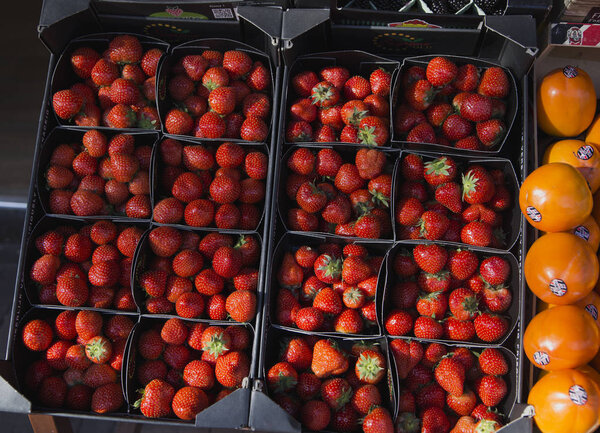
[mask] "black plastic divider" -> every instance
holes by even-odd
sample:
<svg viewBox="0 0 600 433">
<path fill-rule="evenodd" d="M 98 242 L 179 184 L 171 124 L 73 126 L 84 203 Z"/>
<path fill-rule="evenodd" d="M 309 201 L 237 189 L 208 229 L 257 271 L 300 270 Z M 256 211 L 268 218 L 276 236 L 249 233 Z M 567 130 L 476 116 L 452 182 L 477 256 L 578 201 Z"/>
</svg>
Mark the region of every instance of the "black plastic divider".
<svg viewBox="0 0 600 433">
<path fill-rule="evenodd" d="M 344 163 L 354 163 L 357 151 L 366 147 L 364 145 L 343 143 L 337 144 L 330 144 L 326 143 L 320 144 L 305 144 L 301 143 L 282 150 L 285 151 L 282 157 L 278 159 L 280 168 L 275 200 L 277 200 L 277 214 L 279 215 L 280 221 L 286 231 L 301 234 L 310 234 L 322 236 L 335 236 L 340 239 L 364 241 L 392 242 L 396 237 L 396 229 L 394 223 L 394 199 L 396 187 L 394 180 L 397 175 L 397 166 L 396 162 L 400 157 L 400 151 L 387 148 L 373 148 L 381 151 L 386 155 L 387 161 L 383 173 L 392 175 L 392 185 L 388 211 L 392 228 L 391 236 L 375 239 L 362 238 L 354 236 L 342 236 L 324 232 L 308 232 L 289 230 L 287 222 L 287 215 L 284 210 L 294 207 L 299 207 L 299 205 L 293 203 L 291 199 L 287 196 L 285 189 L 285 181 L 290 172 L 287 166 L 287 161 L 294 151 L 300 148 L 307 148 L 312 150 L 316 153 L 320 150 L 326 148 L 333 149 L 341 155 Z M 284 171 L 280 171 L 282 167 Z"/>
<path fill-rule="evenodd" d="M 282 236 L 274 250 L 274 268 L 271 268 L 271 273 L 266 275 L 266 284 L 264 294 L 266 298 L 265 305 L 265 320 L 271 327 L 289 331 L 295 331 L 304 332 L 300 329 L 281 325 L 274 320 L 275 314 L 276 297 L 279 290 L 279 286 L 276 275 L 285 252 L 295 251 L 299 246 L 306 245 L 313 247 L 326 243 L 335 243 L 343 245 L 350 244 L 356 244 L 364 246 L 368 251 L 370 257 L 374 255 L 381 255 L 384 259 L 378 273 L 378 285 L 375 300 L 377 305 L 382 297 L 382 291 L 381 282 L 387 279 L 386 273 L 385 258 L 391 245 L 380 242 L 373 242 L 365 239 L 357 240 L 349 240 L 345 238 L 337 236 L 325 236 L 310 234 L 303 234 L 296 232 L 288 232 Z M 348 334 L 332 331 L 317 331 L 318 334 L 344 338 L 368 338 L 382 335 L 381 321 L 379 315 L 379 309 L 377 309 L 377 322 L 373 328 L 364 330 L 370 332 L 365 332 L 358 334 Z"/>
<path fill-rule="evenodd" d="M 200 54 L 205 50 L 217 50 L 223 52 L 229 50 L 237 50 L 245 52 L 251 57 L 253 61 L 260 60 L 270 70 L 271 82 L 269 92 L 265 92 L 271 97 L 272 103 L 269 122 L 265 122 L 269 131 L 266 141 L 267 143 L 276 123 L 276 107 L 274 103 L 274 97 L 278 84 L 276 79 L 277 71 L 269 56 L 247 44 L 229 39 L 200 39 L 175 46 L 171 48 L 168 55 L 163 57 L 158 67 L 156 93 L 158 110 L 163 133 L 168 135 L 165 126 L 165 120 L 169 111 L 174 105 L 168 94 L 167 87 L 171 68 L 183 55 Z M 259 142 L 251 142 L 240 139 L 222 138 L 201 138 L 190 135 L 176 135 L 171 134 L 171 138 L 186 139 L 190 141 L 213 142 L 221 142 L 225 141 L 234 142 L 239 144 L 246 143 L 250 144 Z"/>
<path fill-rule="evenodd" d="M 35 307 L 46 308 L 56 308 L 61 309 L 70 308 L 59 304 L 54 305 L 40 304 L 38 295 L 34 290 L 36 283 L 31 280 L 29 272 L 33 264 L 42 255 L 37 251 L 35 243 L 36 237 L 59 226 L 71 226 L 78 230 L 83 226 L 92 224 L 98 220 L 82 218 L 73 218 L 65 219 L 47 215 L 42 218 L 33 229 L 25 246 L 24 269 L 17 275 L 17 284 L 20 284 L 30 304 Z M 148 228 L 148 223 L 124 218 L 120 220 L 115 219 L 111 221 L 121 228 L 134 226 L 140 228 L 145 232 Z M 139 313 L 139 308 L 133 312 L 120 310 L 109 308 L 101 308 L 82 306 L 76 308 L 80 310 L 91 310 L 109 313 Z M 131 271 L 131 278 L 133 278 L 133 265 Z M 136 252 L 140 246 L 136 245 Z M 135 255 L 132 258 L 132 266 Z M 129 289 L 132 290 L 131 284 Z"/>
<path fill-rule="evenodd" d="M 519 358 L 513 352 L 502 346 L 491 345 L 491 347 L 501 351 L 508 364 L 508 373 L 502 377 L 505 381 L 507 385 L 507 392 L 506 396 L 499 405 L 495 407 L 503 415 L 508 419 L 517 401 L 517 392 L 518 388 L 517 371 L 518 362 Z M 424 346 L 430 343 L 440 343 L 448 349 L 448 353 L 452 352 L 452 348 L 466 348 L 475 354 L 476 359 L 484 348 L 464 342 L 459 342 L 416 340 Z M 396 395 L 399 395 L 403 387 L 402 380 L 397 377 L 397 369 L 394 357 L 390 355 L 391 360 L 394 366 L 393 370 L 396 387 Z M 387 336 L 388 346 L 395 340 L 415 341 L 415 338 L 405 337 L 397 337 Z M 396 417 L 400 414 L 396 411 L 394 416 Z"/>
<path fill-rule="evenodd" d="M 38 359 L 43 359 L 44 351 L 40 352 L 35 352 L 28 350 L 22 345 L 16 344 L 13 354 L 13 367 L 15 376 L 20 389 L 25 390 L 24 395 L 30 399 L 32 396 L 30 392 L 26 390 L 25 379 L 27 368 L 34 361 Z M 64 311 L 81 311 L 86 309 L 69 307 L 55 308 L 47 308 L 43 306 L 30 309 L 20 320 L 17 326 L 16 332 L 10 337 L 15 340 L 21 336 L 23 327 L 31 320 L 38 319 L 53 319 L 49 324 L 52 326 L 57 316 Z M 93 310 L 99 312 L 103 318 L 103 327 L 106 322 L 104 318 L 120 315 L 129 317 L 134 324 L 134 329 L 139 319 L 138 313 L 132 312 L 125 312 L 105 311 L 98 309 Z M 126 396 L 123 378 L 127 375 L 124 374 L 126 366 L 125 361 L 126 355 L 133 331 L 133 328 L 127 339 L 123 355 L 123 361 L 119 377 L 123 394 L 124 401 L 126 402 Z M 104 418 L 104 415 L 72 410 L 64 408 L 63 411 L 74 416 L 84 415 Z M 32 399 L 33 410 L 38 410 L 46 412 L 56 410 L 51 408 L 39 406 L 33 398 Z M 123 416 L 129 413 L 128 407 L 121 407 L 121 411 L 113 412 L 111 416 Z"/>
<path fill-rule="evenodd" d="M 89 130 L 98 130 L 106 136 L 109 142 L 111 138 L 117 135 L 124 134 L 134 136 L 136 148 L 141 145 L 151 146 L 153 153 L 159 139 L 159 132 L 146 130 L 134 129 L 121 130 L 112 128 L 88 127 L 77 127 L 69 126 L 54 128 L 43 142 L 42 146 L 39 150 L 39 154 L 35 164 L 34 173 L 35 178 L 34 184 L 44 210 L 47 215 L 68 219 L 77 220 L 83 218 L 91 220 L 95 219 L 98 220 L 103 219 L 112 220 L 127 219 L 133 222 L 143 222 L 148 223 L 151 217 L 144 219 L 129 218 L 125 215 L 99 215 L 82 217 L 70 214 L 54 214 L 50 211 L 49 202 L 49 190 L 46 185 L 45 177 L 45 173 L 49 165 L 50 158 L 53 150 L 59 145 L 65 143 L 69 144 L 74 143 L 80 146 L 83 152 L 82 136 Z M 152 195 L 150 190 L 149 198 L 151 209 L 153 206 Z M 150 179 L 153 169 L 148 169 Z"/>
<path fill-rule="evenodd" d="M 481 70 L 496 66 L 501 67 L 505 72 L 509 80 L 510 88 L 508 97 L 503 100 L 506 102 L 506 114 L 503 120 L 507 128 L 505 136 L 500 143 L 488 150 L 472 150 L 458 149 L 454 147 L 437 144 L 423 143 L 414 143 L 403 140 L 406 137 L 400 137 L 395 132 L 392 126 L 391 135 L 392 145 L 411 150 L 433 151 L 448 154 L 458 154 L 482 157 L 500 155 L 507 141 L 513 143 L 519 140 L 520 131 L 515 131 L 519 129 L 520 122 L 515 123 L 519 109 L 519 90 L 512 72 L 507 68 L 499 64 L 471 57 L 453 56 L 443 55 L 459 66 L 470 63 L 474 65 Z M 397 106 L 401 104 L 404 98 L 401 92 L 402 75 L 410 66 L 419 66 L 426 67 L 428 63 L 434 56 L 418 56 L 405 58 L 395 79 L 391 93 L 392 97 L 391 109 L 393 114 L 396 112 Z M 394 118 L 392 113 L 392 124 Z"/>
<path fill-rule="evenodd" d="M 169 44 L 159 39 L 145 35 L 129 33 L 97 33 L 83 36 L 73 40 L 67 45 L 58 60 L 52 75 L 51 94 L 54 95 L 57 91 L 67 89 L 77 82 L 84 82 L 86 81 L 76 75 L 72 68 L 70 58 L 71 54 L 75 49 L 86 46 L 95 49 L 101 56 L 108 48 L 110 40 L 118 35 L 129 34 L 138 38 L 144 50 L 145 51 L 152 48 L 158 48 L 163 50 L 163 56 L 169 49 Z M 76 128 L 85 128 L 73 124 L 60 118 L 55 113 L 55 118 L 60 125 Z M 149 131 L 139 128 L 125 128 L 119 131 Z M 103 130 L 115 130 L 105 126 L 98 126 L 97 129 Z M 156 129 L 160 129 L 158 124 Z M 158 70 L 156 76 L 158 79 Z"/>
<path fill-rule="evenodd" d="M 518 204 L 519 182 L 513 165 L 510 160 L 502 158 L 476 158 L 463 155 L 448 155 L 451 158 L 456 162 L 457 168 L 457 173 L 464 172 L 469 166 L 476 165 L 480 165 L 487 169 L 499 169 L 504 173 L 505 177 L 506 186 L 511 194 L 511 205 L 509 209 L 501 214 L 503 218 L 502 223 L 502 228 L 506 235 L 507 240 L 504 247 L 500 248 L 490 248 L 490 250 L 507 251 L 511 250 L 515 245 L 519 239 L 521 232 L 521 212 Z M 408 154 L 413 154 L 420 155 L 425 162 L 447 155 L 443 153 L 402 151 L 403 152 L 397 163 L 401 164 L 401 158 Z M 396 185 L 392 192 L 398 194 L 400 182 L 403 180 L 399 169 L 395 169 L 396 177 Z M 450 245 L 472 247 L 467 244 L 454 242 L 445 242 Z M 395 201 L 399 200 L 400 197 L 396 196 Z M 403 240 L 397 237 L 398 241 Z"/>
<path fill-rule="evenodd" d="M 188 426 L 205 427 L 209 425 L 215 428 L 235 429 L 247 426 L 249 401 L 245 404 L 239 404 L 249 399 L 249 378 L 244 379 L 242 386 L 218 402 L 212 404 L 202 411 L 198 413 L 194 423 L 176 418 L 160 418 L 151 420 L 143 416 L 133 405 L 141 396 L 137 391 L 141 388 L 136 378 L 136 367 L 141 358 L 135 355 L 140 334 L 144 331 L 155 328 L 174 316 L 142 314 L 138 322 L 132 331 L 123 364 L 125 400 L 130 416 L 137 421 L 179 426 Z M 186 324 L 202 323 L 208 326 L 240 326 L 248 329 L 253 337 L 253 341 L 257 339 L 255 328 L 249 324 L 230 322 L 223 322 L 201 319 L 189 319 L 179 318 Z M 250 359 L 250 350 L 245 351 Z M 206 423 L 207 418 L 214 422 Z M 190 359 L 197 359 L 195 356 Z"/>
<path fill-rule="evenodd" d="M 325 67 L 334 66 L 342 66 L 348 69 L 351 77 L 355 75 L 360 75 L 368 80 L 371 73 L 379 67 L 384 67 L 392 75 L 392 84 L 397 75 L 400 66 L 398 62 L 391 60 L 362 51 L 349 51 L 327 52 L 317 53 L 299 57 L 286 69 L 283 80 L 283 86 L 281 90 L 281 95 L 282 105 L 286 108 L 282 113 L 282 122 L 284 122 L 284 128 L 282 131 L 282 136 L 286 145 L 298 144 L 302 145 L 316 142 L 314 141 L 291 143 L 287 141 L 285 132 L 289 119 L 289 108 L 293 103 L 293 91 L 290 87 L 291 83 L 291 78 L 298 73 L 305 70 L 309 70 L 317 72 Z M 388 102 L 390 105 L 390 129 L 388 142 L 385 147 L 392 147 L 391 141 L 392 137 L 392 91 L 388 97 Z M 344 144 L 343 141 L 335 144 Z M 318 143 L 322 145 L 327 143 Z"/>
<path fill-rule="evenodd" d="M 520 307 L 523 296 L 521 280 L 520 264 L 512 253 L 487 248 L 471 247 L 466 248 L 462 247 L 461 249 L 467 249 L 475 252 L 480 260 L 492 256 L 498 256 L 504 258 L 509 262 L 511 270 L 508 282 L 508 286 L 511 290 L 512 294 L 512 299 L 511 304 L 508 310 L 500 315 L 504 317 L 508 316 L 508 321 L 509 325 L 506 333 L 499 341 L 492 343 L 487 343 L 477 338 L 473 341 L 461 341 L 459 342 L 445 338 L 432 340 L 426 339 L 418 339 L 419 341 L 428 342 L 438 341 L 448 343 L 458 343 L 481 347 L 487 347 L 495 345 L 503 345 L 510 338 L 512 333 L 517 326 L 520 320 Z M 398 241 L 388 253 L 385 260 L 386 272 L 387 277 L 385 281 L 378 281 L 378 292 L 381 291 L 383 296 L 381 313 L 379 315 L 382 321 L 382 328 L 384 335 L 394 337 L 387 332 L 384 325 L 387 315 L 392 308 L 388 299 L 389 295 L 388 290 L 390 290 L 397 281 L 401 281 L 395 274 L 393 268 L 393 262 L 396 255 L 399 251 L 406 250 L 411 252 L 416 245 L 423 244 L 434 244 L 442 246 L 449 250 L 456 246 L 451 243 L 439 241 L 433 242 L 429 241 Z"/>
<path fill-rule="evenodd" d="M 151 201 L 154 207 L 161 199 L 169 197 L 173 197 L 169 191 L 165 191 L 160 184 L 160 179 L 161 170 L 164 166 L 160 153 L 159 148 L 162 141 L 169 138 L 177 140 L 184 146 L 203 145 L 215 151 L 219 144 L 227 142 L 232 142 L 227 139 L 220 139 L 217 141 L 206 141 L 203 139 L 195 139 L 200 141 L 193 141 L 193 137 L 172 135 L 166 134 L 157 144 L 152 161 L 153 175 L 150 180 L 151 184 Z M 268 171 L 267 178 L 263 179 L 265 186 L 265 199 L 262 203 L 261 217 L 256 228 L 250 230 L 234 229 L 220 229 L 215 226 L 199 227 L 191 226 L 187 225 L 183 222 L 174 224 L 163 224 L 159 223 L 154 220 L 154 208 L 152 218 L 154 224 L 161 225 L 167 225 L 182 229 L 199 229 L 209 231 L 222 231 L 245 232 L 259 230 L 265 218 L 266 203 L 270 196 L 267 194 L 269 175 L 270 171 Z M 256 143 L 244 141 L 236 142 L 247 151 L 260 151 L 266 154 L 270 163 L 271 157 L 270 147 L 262 143 Z M 188 168 L 183 167 L 186 172 Z"/>
</svg>

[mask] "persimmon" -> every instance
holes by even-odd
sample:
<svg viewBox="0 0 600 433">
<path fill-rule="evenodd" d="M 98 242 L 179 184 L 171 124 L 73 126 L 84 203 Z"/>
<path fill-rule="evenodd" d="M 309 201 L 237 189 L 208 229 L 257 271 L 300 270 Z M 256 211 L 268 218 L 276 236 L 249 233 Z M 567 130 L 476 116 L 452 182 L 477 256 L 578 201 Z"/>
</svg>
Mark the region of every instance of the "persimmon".
<svg viewBox="0 0 600 433">
<path fill-rule="evenodd" d="M 595 253 L 587 242 L 574 234 L 560 232 L 562 233 L 547 233 L 536 240 L 532 245 L 527 253 L 524 263 L 524 273 L 528 287 L 539 298 L 543 301 L 552 304 L 562 305 L 575 303 L 589 294 L 595 288 L 599 275 L 599 262 Z"/>
<path fill-rule="evenodd" d="M 523 338 L 523 346 L 528 359 L 538 368 L 552 371 L 575 368 L 590 362 L 595 356 L 600 346 L 600 331 L 593 318 L 583 308 L 573 305 L 559 305 L 539 313 L 531 320 L 526 329 Z"/>
<path fill-rule="evenodd" d="M 590 143 L 596 146 L 600 146 L 600 115 L 598 115 L 593 121 L 590 126 L 586 134 L 585 142 Z"/>
<path fill-rule="evenodd" d="M 546 149 L 543 159 L 543 164 L 555 162 L 561 162 L 566 163 L 576 168 L 584 177 L 593 193 L 600 188 L 600 153 L 595 145 L 580 140 L 568 139 L 558 141 L 552 144 Z"/>
<path fill-rule="evenodd" d="M 594 217 L 591 214 L 583 223 L 569 230 L 569 234 L 570 233 L 574 234 L 587 242 L 594 252 L 598 252 L 597 251 L 600 245 L 600 227 Z"/>
<path fill-rule="evenodd" d="M 569 230 L 583 223 L 592 211 L 593 203 L 592 194 L 583 175 L 575 168 L 568 164 L 556 162 L 543 165 L 535 170 L 524 181 L 519 192 L 519 203 L 521 211 L 529 223 L 539 230 L 547 232 L 557 232 Z"/>
<path fill-rule="evenodd" d="M 561 69 L 556 69 L 547 74 L 541 81 L 537 93 L 537 120 L 539 126 L 546 134 L 559 137 L 575 137 L 587 129 L 594 117 L 596 109 L 596 94 L 593 83 L 589 75 L 583 70 L 574 66 L 568 65 Z"/>
</svg>

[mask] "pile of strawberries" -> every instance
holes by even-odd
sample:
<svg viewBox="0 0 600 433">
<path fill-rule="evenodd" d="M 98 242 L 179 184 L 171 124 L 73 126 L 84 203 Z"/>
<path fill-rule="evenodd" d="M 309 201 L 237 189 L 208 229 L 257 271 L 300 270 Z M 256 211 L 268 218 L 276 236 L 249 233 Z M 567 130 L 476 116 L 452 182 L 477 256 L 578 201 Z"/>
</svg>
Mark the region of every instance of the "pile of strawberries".
<svg viewBox="0 0 600 433">
<path fill-rule="evenodd" d="M 294 96 L 290 90 L 287 95 L 293 102 L 289 109 L 290 120 L 287 125 L 286 134 L 286 142 L 336 142 L 359 143 L 372 146 L 385 146 L 389 139 L 389 102 L 391 74 L 381 68 L 374 70 L 368 79 L 360 75 L 350 76 L 350 71 L 342 66 L 324 67 L 318 75 L 312 71 L 302 71 L 291 78 L 291 84 L 294 90 Z"/>
<path fill-rule="evenodd" d="M 400 180 L 395 208 L 395 219 L 398 226 L 397 234 L 399 239 L 421 239 L 457 242 L 483 247 L 501 248 L 506 245 L 503 229 L 503 218 L 510 210 L 512 203 L 512 195 L 507 187 L 504 172 L 499 169 L 488 169 L 478 164 L 471 164 L 463 169 L 450 157 L 443 156 L 426 162 L 418 154 L 405 154 L 400 165 Z"/>
<path fill-rule="evenodd" d="M 398 416 L 396 422 L 398 432 L 446 433 L 451 432 L 492 432 L 503 426 L 502 416 L 494 407 L 499 405 L 507 395 L 507 384 L 503 377 L 509 373 L 509 365 L 501 350 L 496 348 L 487 348 L 475 353 L 464 347 L 453 347 L 435 343 L 425 345 L 413 340 L 393 339 L 390 344 L 390 350 L 395 359 L 400 385 L 400 393 L 398 397 Z"/>
<path fill-rule="evenodd" d="M 216 146 L 183 144 L 176 140 L 168 138 L 160 142 L 159 149 L 158 177 L 159 181 L 158 194 L 162 198 L 155 204 L 153 217 L 156 222 L 169 224 L 185 222 L 187 226 L 200 227 L 215 226 L 222 229 L 236 229 L 255 230 L 260 221 L 265 194 L 265 181 L 268 170 L 268 158 L 265 152 L 251 148 L 246 148 L 234 143 L 227 142 Z"/>
<path fill-rule="evenodd" d="M 466 64 L 459 67 L 446 57 L 434 57 L 425 68 L 418 66 L 411 66 L 403 74 L 400 81 L 400 105 L 395 108 L 394 121 L 394 132 L 398 137 L 410 142 L 438 144 L 462 149 L 477 150 L 488 150 L 501 143 L 508 131 L 503 120 L 507 112 L 505 99 L 509 94 L 511 88 L 507 73 L 500 67 L 490 67 L 481 71 L 472 64 Z"/>
<path fill-rule="evenodd" d="M 253 235 L 242 235 L 236 240 L 233 235 L 211 232 L 203 235 L 190 231 L 180 231 L 172 227 L 162 226 L 153 229 L 148 235 L 148 251 L 137 277 L 136 283 L 147 295 L 145 306 L 148 313 L 161 314 L 170 314 L 175 310 L 176 314 L 184 318 L 195 318 L 206 317 L 213 320 L 231 320 L 239 322 L 248 322 L 254 318 L 256 313 L 256 296 L 259 274 L 258 265 L 261 249 L 259 240 Z"/>
<path fill-rule="evenodd" d="M 274 400 L 289 414 L 300 421 L 305 429 L 312 431 L 324 430 L 342 432 L 350 432 L 359 430 L 361 420 L 363 433 L 394 433 L 394 427 L 389 411 L 381 406 L 387 393 L 387 363 L 386 358 L 377 344 L 355 343 L 349 352 L 342 347 L 339 340 L 297 336 L 284 339 L 284 347 L 279 362 L 271 366 L 267 374 L 267 383 Z"/>
<path fill-rule="evenodd" d="M 190 135 L 201 138 L 228 138 L 259 142 L 264 142 L 268 134 L 269 116 L 272 108 L 270 95 L 271 85 L 271 70 L 260 61 L 254 61 L 246 51 L 233 50 L 222 53 L 215 50 L 205 50 L 201 54 L 187 55 L 178 59 L 168 73 L 167 92 L 172 102 L 169 110 L 164 119 L 166 131 L 171 134 Z"/>
<path fill-rule="evenodd" d="M 25 376 L 25 384 L 27 391 L 39 405 L 50 408 L 65 408 L 82 411 L 93 411 L 100 414 L 118 411 L 124 404 L 123 392 L 119 380 L 126 341 L 134 324 L 132 319 L 123 315 L 102 315 L 98 312 L 69 310 L 61 312 L 54 320 L 46 319 L 34 319 L 25 324 L 22 330 L 22 342 L 28 350 L 40 353 L 38 359 L 28 366 Z"/>
<path fill-rule="evenodd" d="M 136 127 L 148 129 L 160 129 L 160 122 L 156 107 L 155 88 L 155 79 L 158 63 L 164 52 L 158 48 L 144 49 L 137 37 L 130 35 L 118 35 L 111 40 L 107 50 L 101 53 L 88 46 L 83 46 L 74 50 L 69 57 L 73 71 L 82 81 L 76 83 L 68 89 L 57 91 L 53 96 L 52 102 L 55 113 L 61 119 L 82 126 L 106 126 L 114 128 L 129 128 Z"/>
<path fill-rule="evenodd" d="M 509 331 L 509 321 L 501 315 L 510 308 L 512 301 L 512 293 L 508 286 L 511 270 L 509 262 L 501 256 L 489 256 L 483 259 L 472 251 L 464 249 L 447 249 L 436 244 L 424 243 L 415 246 L 411 252 L 400 250 L 392 260 L 393 269 L 396 276 L 394 284 L 388 287 L 384 302 L 387 304 L 385 322 L 385 330 L 392 336 L 413 335 L 418 338 L 431 339 L 445 338 L 450 340 L 471 341 L 476 337 L 486 343 L 495 342 L 501 339 Z"/>
<path fill-rule="evenodd" d="M 338 235 L 371 238 L 390 237 L 392 233 L 389 208 L 391 194 L 392 176 L 388 172 L 387 155 L 383 152 L 369 148 L 361 148 L 355 153 L 354 163 L 346 162 L 338 152 L 330 148 L 325 148 L 318 151 L 301 147 L 294 150 L 287 161 L 287 166 L 291 171 L 287 177 L 285 185 L 286 195 L 293 203 L 287 213 L 287 224 L 290 229 L 300 231 L 319 231 Z M 296 203 L 299 207 L 293 207 Z"/>
<path fill-rule="evenodd" d="M 41 256 L 33 264 L 29 272 L 30 278 L 37 287 L 39 303 L 53 305 L 60 304 L 70 307 L 90 306 L 96 308 L 111 308 L 127 311 L 135 311 L 136 307 L 132 295 L 130 280 L 133 256 L 144 231 L 140 227 L 123 225 L 101 220 L 89 225 L 85 225 L 78 230 L 72 226 L 59 226 L 43 233 L 35 239 L 35 245 Z"/>
<path fill-rule="evenodd" d="M 185 322 L 175 317 L 155 326 L 148 326 L 139 336 L 137 343 L 137 353 L 139 357 L 136 363 L 135 376 L 140 387 L 141 398 L 133 405 L 145 416 L 151 418 L 177 417 L 184 420 L 194 420 L 197 413 L 226 396 L 241 386 L 243 379 L 249 375 L 250 361 L 247 353 L 253 338 L 249 330 L 242 326 L 211 326 L 196 322 Z"/>
<path fill-rule="evenodd" d="M 152 147 L 147 145 L 136 145 L 134 136 L 126 134 L 115 135 L 110 140 L 99 130 L 89 130 L 83 135 L 81 144 L 59 144 L 52 152 L 48 168 L 45 173 L 46 187 L 50 190 L 49 199 L 49 209 L 52 214 L 73 214 L 78 216 L 125 215 L 130 218 L 150 218 L 152 210 L 149 196 L 150 192 L 149 169 L 152 151 Z"/>
<path fill-rule="evenodd" d="M 276 323 L 286 326 L 294 326 L 307 331 L 332 331 L 351 334 L 364 333 L 377 324 L 377 316 L 375 302 L 379 272 L 383 260 L 383 256 L 371 256 L 367 248 L 359 244 L 348 244 L 343 247 L 339 244 L 327 243 L 314 248 L 304 244 L 292 252 L 285 252 L 276 277 L 280 287 L 277 296 L 275 316 Z"/>
</svg>

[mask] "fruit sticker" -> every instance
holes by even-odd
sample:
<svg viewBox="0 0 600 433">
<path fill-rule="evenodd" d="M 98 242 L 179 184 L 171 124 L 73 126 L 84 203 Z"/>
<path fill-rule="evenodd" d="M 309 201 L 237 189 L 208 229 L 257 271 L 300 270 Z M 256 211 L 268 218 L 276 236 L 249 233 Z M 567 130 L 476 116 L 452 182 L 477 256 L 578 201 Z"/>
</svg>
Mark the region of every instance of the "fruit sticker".
<svg viewBox="0 0 600 433">
<path fill-rule="evenodd" d="M 549 364 L 550 360 L 548 354 L 542 351 L 536 351 L 533 356 L 534 360 L 535 363 L 541 366 L 545 366 L 545 365 Z"/>
<path fill-rule="evenodd" d="M 590 237 L 590 233 L 589 229 L 584 226 L 577 226 L 574 230 L 574 234 L 579 237 L 586 241 L 588 241 Z"/>
<path fill-rule="evenodd" d="M 571 65 L 568 65 L 563 68 L 563 74 L 568 78 L 575 78 L 578 74 L 577 68 Z"/>
<path fill-rule="evenodd" d="M 528 206 L 526 209 L 526 213 L 527 215 L 531 220 L 535 222 L 539 222 L 543 219 L 541 214 L 536 208 L 532 206 Z"/>
<path fill-rule="evenodd" d="M 585 311 L 589 313 L 595 321 L 596 320 L 598 319 L 598 310 L 595 305 L 591 304 L 589 304 L 585 306 Z"/>
<path fill-rule="evenodd" d="M 559 279 L 554 279 L 550 281 L 549 287 L 551 292 L 555 295 L 560 297 L 564 296 L 567 292 L 567 286 L 565 282 L 563 280 Z"/>
<path fill-rule="evenodd" d="M 572 402 L 577 405 L 582 406 L 580 405 L 585 405 L 587 402 L 587 393 L 583 387 L 579 385 L 574 385 L 569 388 L 569 396 Z"/>
<path fill-rule="evenodd" d="M 576 157 L 579 159 L 584 160 L 588 160 L 593 156 L 594 152 L 594 147 L 588 144 L 587 144 L 580 147 L 579 148 L 576 153 Z"/>
</svg>

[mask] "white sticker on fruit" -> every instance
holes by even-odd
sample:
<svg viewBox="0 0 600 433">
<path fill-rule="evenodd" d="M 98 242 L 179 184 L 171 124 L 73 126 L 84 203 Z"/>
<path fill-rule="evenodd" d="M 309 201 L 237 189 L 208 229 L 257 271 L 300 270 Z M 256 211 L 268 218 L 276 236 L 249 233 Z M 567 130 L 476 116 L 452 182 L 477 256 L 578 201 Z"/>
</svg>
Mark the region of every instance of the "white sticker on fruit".
<svg viewBox="0 0 600 433">
<path fill-rule="evenodd" d="M 597 320 L 598 318 L 598 310 L 595 305 L 591 304 L 587 304 L 585 307 L 585 311 L 586 311 L 592 316 L 594 320 Z"/>
<path fill-rule="evenodd" d="M 550 361 L 549 356 L 548 354 L 542 351 L 537 351 L 533 354 L 534 362 L 537 364 L 543 366 L 547 365 Z"/>
<path fill-rule="evenodd" d="M 594 148 L 590 145 L 586 144 L 578 148 L 577 152 L 576 153 L 576 157 L 581 160 L 588 160 L 593 156 L 594 152 Z"/>
<path fill-rule="evenodd" d="M 565 282 L 561 279 L 554 279 L 550 281 L 549 287 L 551 292 L 555 295 L 560 297 L 564 296 L 567 292 L 567 286 Z"/>
<path fill-rule="evenodd" d="M 529 218 L 533 221 L 538 222 L 542 220 L 542 216 L 540 212 L 534 207 L 529 205 L 526 209 L 526 213 Z"/>
<path fill-rule="evenodd" d="M 569 388 L 569 396 L 572 402 L 577 405 L 585 405 L 587 401 L 588 395 L 587 397 L 587 393 L 583 387 L 579 385 L 574 385 Z"/>
<path fill-rule="evenodd" d="M 574 234 L 579 237 L 586 241 L 588 241 L 590 237 L 590 233 L 588 229 L 586 227 L 582 226 L 577 226 L 574 230 Z"/>
</svg>

